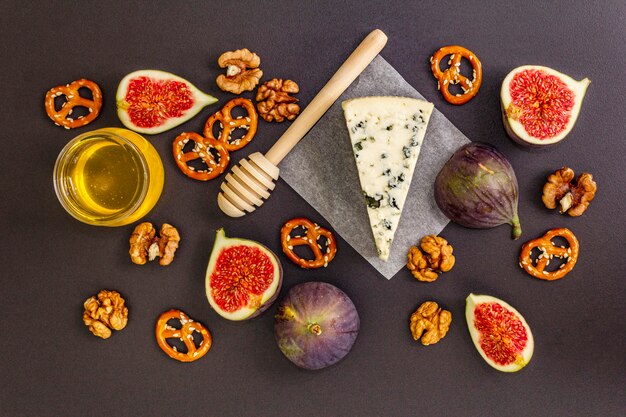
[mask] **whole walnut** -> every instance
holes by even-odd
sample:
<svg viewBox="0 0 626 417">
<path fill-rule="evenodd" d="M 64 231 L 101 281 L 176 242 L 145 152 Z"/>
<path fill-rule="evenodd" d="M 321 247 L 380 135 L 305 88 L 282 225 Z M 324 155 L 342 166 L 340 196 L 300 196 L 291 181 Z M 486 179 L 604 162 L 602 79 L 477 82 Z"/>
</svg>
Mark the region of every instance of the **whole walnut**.
<svg viewBox="0 0 626 417">
<path fill-rule="evenodd" d="M 429 282 L 435 281 L 441 272 L 446 272 L 452 269 L 455 263 L 455 258 L 453 254 L 453 249 L 444 238 L 433 235 L 426 235 L 421 241 L 420 248 L 413 246 L 409 249 L 407 267 L 415 278 L 420 281 Z"/>
<path fill-rule="evenodd" d="M 106 339 L 110 337 L 112 333 L 111 330 L 121 330 L 127 325 L 128 319 L 128 310 L 125 306 L 125 301 L 117 291 L 101 290 L 98 294 L 87 299 L 84 304 L 83 322 L 88 326 L 90 331 L 96 336 Z"/>
<path fill-rule="evenodd" d="M 417 342 L 421 337 L 421 343 L 425 346 L 436 343 L 446 335 L 452 321 L 452 315 L 450 311 L 441 309 L 435 301 L 426 301 L 411 315 L 410 322 L 410 328 L 412 336 Z"/>
</svg>

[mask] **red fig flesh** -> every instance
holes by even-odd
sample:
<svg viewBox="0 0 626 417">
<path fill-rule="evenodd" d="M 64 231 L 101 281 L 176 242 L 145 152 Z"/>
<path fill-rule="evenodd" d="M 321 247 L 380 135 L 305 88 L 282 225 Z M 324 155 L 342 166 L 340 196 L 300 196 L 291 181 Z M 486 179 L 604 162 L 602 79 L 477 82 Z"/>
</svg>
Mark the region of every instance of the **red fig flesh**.
<svg viewBox="0 0 626 417">
<path fill-rule="evenodd" d="M 470 294 L 466 301 L 466 318 L 469 332 L 476 348 L 486 362 L 495 369 L 505 372 L 514 372 L 518 371 L 528 364 L 532 357 L 534 349 L 534 340 L 530 328 L 522 315 L 514 308 L 502 300 L 491 296 Z"/>
<path fill-rule="evenodd" d="M 282 285 L 282 267 L 276 255 L 262 244 L 251 240 L 226 237 L 223 229 L 218 229 L 216 238 L 207 269 L 206 276 L 206 294 L 211 307 L 224 318 L 236 321 L 248 319 L 256 316 L 267 309 L 276 299 Z"/>
<path fill-rule="evenodd" d="M 586 90 L 591 81 L 587 78 L 577 81 L 566 75 L 547 67 L 526 65 L 515 69 L 509 73 L 503 82 L 501 90 L 501 104 L 505 128 L 510 137 L 515 141 L 523 145 L 532 146 L 544 146 L 557 143 L 567 136 L 576 122 Z"/>
<path fill-rule="evenodd" d="M 119 119 L 127 128 L 141 133 L 150 134 L 160 133 L 182 124 L 197 114 L 207 105 L 215 103 L 217 99 L 200 91 L 188 81 L 171 73 L 157 70 L 140 70 L 126 75 L 120 82 L 116 96 L 117 111 Z"/>
</svg>

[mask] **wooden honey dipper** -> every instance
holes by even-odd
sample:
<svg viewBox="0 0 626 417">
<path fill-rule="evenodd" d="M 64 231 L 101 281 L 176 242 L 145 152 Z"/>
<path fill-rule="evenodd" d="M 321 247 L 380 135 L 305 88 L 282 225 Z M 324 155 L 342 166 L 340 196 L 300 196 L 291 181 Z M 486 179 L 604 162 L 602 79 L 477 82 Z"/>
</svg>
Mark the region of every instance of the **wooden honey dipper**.
<svg viewBox="0 0 626 417">
<path fill-rule="evenodd" d="M 269 198 L 270 192 L 275 186 L 274 181 L 278 179 L 279 173 L 278 165 L 348 87 L 361 73 L 384 47 L 387 41 L 387 37 L 381 30 L 375 29 L 365 38 L 292 124 L 268 151 L 265 155 L 258 152 L 252 154 L 246 159 L 241 160 L 226 176 L 218 196 L 218 204 L 221 210 L 230 217 L 240 217 L 262 205 L 265 199 Z"/>
</svg>

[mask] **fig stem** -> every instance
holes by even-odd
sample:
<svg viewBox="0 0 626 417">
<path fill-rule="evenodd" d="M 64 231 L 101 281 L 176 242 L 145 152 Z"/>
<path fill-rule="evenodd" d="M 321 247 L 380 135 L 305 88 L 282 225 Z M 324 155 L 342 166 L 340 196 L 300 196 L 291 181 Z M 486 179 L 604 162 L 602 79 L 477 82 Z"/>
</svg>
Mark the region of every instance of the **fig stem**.
<svg viewBox="0 0 626 417">
<path fill-rule="evenodd" d="M 322 329 L 320 325 L 316 323 L 312 323 L 307 326 L 308 331 L 318 336 L 322 333 Z"/>
<path fill-rule="evenodd" d="M 520 217 L 516 214 L 511 220 L 512 230 L 512 237 L 515 241 L 517 239 L 521 236 L 522 232 L 521 225 L 519 218 Z"/>
</svg>

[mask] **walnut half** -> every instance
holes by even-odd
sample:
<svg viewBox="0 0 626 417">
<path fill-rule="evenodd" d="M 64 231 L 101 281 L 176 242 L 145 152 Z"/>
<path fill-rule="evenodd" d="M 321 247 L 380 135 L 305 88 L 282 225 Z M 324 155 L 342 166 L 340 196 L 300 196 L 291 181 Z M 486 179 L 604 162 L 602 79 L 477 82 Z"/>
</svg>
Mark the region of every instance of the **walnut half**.
<svg viewBox="0 0 626 417">
<path fill-rule="evenodd" d="M 244 91 L 251 91 L 255 88 L 264 73 L 258 68 L 260 64 L 260 57 L 256 54 L 245 48 L 240 50 L 225 52 L 218 59 L 218 65 L 222 68 L 226 68 L 226 75 L 220 74 L 216 80 L 218 87 L 224 91 L 230 92 L 236 94 L 240 94 Z"/>
<path fill-rule="evenodd" d="M 444 337 L 447 333 L 451 324 L 452 319 L 452 315 L 450 311 L 441 309 L 435 301 L 426 301 L 411 315 L 410 322 L 410 328 L 412 336 L 417 342 L 421 337 L 421 343 L 425 346 L 436 343 Z"/>
<path fill-rule="evenodd" d="M 132 262 L 139 265 L 145 264 L 148 260 L 151 261 L 159 257 L 159 264 L 163 266 L 167 266 L 173 261 L 175 252 L 180 241 L 180 236 L 176 228 L 166 223 L 162 225 L 159 236 L 156 236 L 156 231 L 153 225 L 148 222 L 143 222 L 136 226 L 130 238 L 130 247 L 129 252 Z"/>
<path fill-rule="evenodd" d="M 118 292 L 112 291 L 102 290 L 96 296 L 92 296 L 84 302 L 84 307 L 83 320 L 85 324 L 94 335 L 106 339 L 112 335 L 111 329 L 116 330 L 121 330 L 127 325 L 128 319 L 128 310 L 125 306 L 125 301 Z"/>
<path fill-rule="evenodd" d="M 300 107 L 295 103 L 299 100 L 289 94 L 299 93 L 299 86 L 293 81 L 274 78 L 260 86 L 256 96 L 258 113 L 265 121 L 270 122 L 274 121 L 282 123 L 285 119 L 292 120 L 300 113 Z"/>
<path fill-rule="evenodd" d="M 581 216 L 587 209 L 590 202 L 594 199 L 597 188 L 592 175 L 588 173 L 583 173 L 574 181 L 574 171 L 568 167 L 564 167 L 549 176 L 547 182 L 543 188 L 542 200 L 545 206 L 550 209 L 554 209 L 559 205 L 561 214 L 566 213 L 572 216 Z"/>
<path fill-rule="evenodd" d="M 455 263 L 455 258 L 453 254 L 453 249 L 444 238 L 433 235 L 428 235 L 421 239 L 421 249 L 415 246 L 411 247 L 408 254 L 408 258 L 407 267 L 415 278 L 420 281 L 429 282 L 435 281 L 441 272 L 446 272 L 452 269 Z"/>
</svg>

